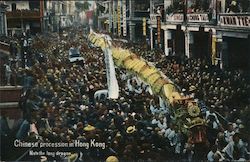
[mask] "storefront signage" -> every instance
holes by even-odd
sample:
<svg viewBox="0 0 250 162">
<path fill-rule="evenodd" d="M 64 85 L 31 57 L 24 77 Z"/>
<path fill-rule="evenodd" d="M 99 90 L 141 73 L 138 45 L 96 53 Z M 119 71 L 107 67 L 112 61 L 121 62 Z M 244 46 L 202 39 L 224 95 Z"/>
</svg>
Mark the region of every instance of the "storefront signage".
<svg viewBox="0 0 250 162">
<path fill-rule="evenodd" d="M 150 21 L 153 22 L 157 22 L 157 17 L 161 15 L 155 14 L 150 14 Z"/>
<path fill-rule="evenodd" d="M 183 14 L 174 14 L 170 15 L 166 15 L 166 17 L 167 21 L 172 22 L 183 22 L 184 18 Z"/>
<path fill-rule="evenodd" d="M 118 36 L 121 36 L 121 7 L 120 9 L 121 5 L 121 2 L 118 0 L 117 9 L 117 16 L 118 30 Z"/>
<path fill-rule="evenodd" d="M 127 34 L 127 30 L 126 17 L 126 0 L 123 0 L 122 2 L 123 4 L 122 5 L 123 19 L 123 36 L 125 37 Z"/>
<path fill-rule="evenodd" d="M 188 22 L 209 22 L 208 14 L 187 14 L 187 18 Z"/>
<path fill-rule="evenodd" d="M 143 36 L 146 36 L 146 19 L 147 18 L 143 17 Z"/>
<path fill-rule="evenodd" d="M 112 20 L 113 22 L 112 18 L 113 20 L 112 13 L 112 4 L 113 3 L 109 2 L 109 32 L 113 31 L 112 30 Z"/>
<path fill-rule="evenodd" d="M 227 26 L 242 27 L 246 27 L 250 28 L 250 15 L 242 16 L 244 15 L 222 15 L 220 16 L 220 20 L 219 24 L 222 26 Z"/>
<path fill-rule="evenodd" d="M 157 16 L 157 41 L 159 45 L 161 41 L 161 17 L 159 16 Z"/>
<path fill-rule="evenodd" d="M 116 29 L 117 29 L 117 20 L 116 7 L 116 1 L 113 1 L 113 28 Z"/>
</svg>

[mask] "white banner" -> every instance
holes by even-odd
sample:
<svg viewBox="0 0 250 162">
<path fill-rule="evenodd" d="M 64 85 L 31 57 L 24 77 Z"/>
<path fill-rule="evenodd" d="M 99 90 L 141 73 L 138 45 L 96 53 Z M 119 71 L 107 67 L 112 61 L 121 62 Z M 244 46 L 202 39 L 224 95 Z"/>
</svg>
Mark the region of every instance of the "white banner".
<svg viewBox="0 0 250 162">
<path fill-rule="evenodd" d="M 127 34 L 127 30 L 126 17 L 126 0 L 122 0 L 122 6 L 123 12 L 122 10 L 123 16 L 123 36 L 126 36 Z"/>
<path fill-rule="evenodd" d="M 104 52 L 105 57 L 106 71 L 107 80 L 108 88 L 108 98 L 113 99 L 117 99 L 119 96 L 119 88 L 117 79 L 115 74 L 115 70 L 114 63 L 111 50 L 109 46 L 108 48 L 105 48 L 103 52 Z M 105 40 L 106 40 L 109 45 L 110 43 L 109 41 L 112 39 L 108 36 L 104 36 L 106 37 Z"/>
</svg>

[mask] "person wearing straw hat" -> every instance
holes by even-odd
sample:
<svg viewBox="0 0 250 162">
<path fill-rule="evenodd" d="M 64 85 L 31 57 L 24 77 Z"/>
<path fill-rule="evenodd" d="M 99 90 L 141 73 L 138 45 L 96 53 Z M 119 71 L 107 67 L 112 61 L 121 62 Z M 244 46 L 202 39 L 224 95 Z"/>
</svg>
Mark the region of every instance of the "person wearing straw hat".
<svg viewBox="0 0 250 162">
<path fill-rule="evenodd" d="M 127 134 L 131 134 L 135 132 L 136 132 L 136 130 L 135 126 L 129 126 L 126 130 L 126 131 Z"/>
<path fill-rule="evenodd" d="M 119 162 L 118 158 L 115 156 L 109 156 L 106 160 L 106 162 Z"/>
<path fill-rule="evenodd" d="M 84 126 L 84 131 L 89 132 L 95 130 L 95 127 L 93 126 L 88 124 L 85 128 Z"/>
</svg>

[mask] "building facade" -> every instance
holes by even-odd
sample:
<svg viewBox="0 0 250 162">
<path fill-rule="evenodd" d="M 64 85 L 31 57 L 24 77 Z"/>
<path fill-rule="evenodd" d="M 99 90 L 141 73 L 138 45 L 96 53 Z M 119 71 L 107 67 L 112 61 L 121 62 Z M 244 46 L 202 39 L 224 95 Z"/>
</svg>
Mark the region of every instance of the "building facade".
<svg viewBox="0 0 250 162">
<path fill-rule="evenodd" d="M 110 1 L 99 2 L 100 5 L 104 7 L 103 12 L 100 12 L 98 17 L 99 23 L 99 27 L 102 27 L 102 29 L 105 29 L 111 33 L 118 36 L 122 38 L 126 38 L 132 41 L 146 41 L 147 30 L 147 26 L 146 21 L 149 20 L 150 13 L 149 8 L 150 10 L 150 1 L 148 0 L 108 0 Z"/>
<path fill-rule="evenodd" d="M 71 26 L 75 20 L 75 1 L 65 1 L 57 0 L 59 1 L 47 0 L 41 0 L 37 1 L 5 1 L 5 3 L 8 7 L 6 14 L 7 16 L 7 26 L 9 35 L 18 34 L 24 32 L 29 32 L 32 34 L 49 31 L 58 32 L 59 29 Z"/>
<path fill-rule="evenodd" d="M 60 1 L 46 0 L 44 1 L 44 5 L 43 16 L 44 14 L 43 21 L 43 25 L 44 31 L 48 31 L 59 32 L 59 30 L 67 27 L 71 26 L 75 20 L 75 1 Z"/>
<path fill-rule="evenodd" d="M 249 46 L 250 42 L 250 0 L 243 1 L 235 0 L 230 1 L 222 0 L 203 0 L 199 1 L 193 0 L 151 0 L 150 5 L 150 19 L 149 24 L 151 48 L 161 48 L 167 56 L 169 55 L 183 57 L 201 58 L 207 60 L 213 64 L 219 65 L 222 68 L 228 68 L 235 67 L 243 69 L 250 69 L 248 62 L 250 62 L 249 58 L 250 50 Z M 156 21 L 160 20 L 160 24 Z"/>
<path fill-rule="evenodd" d="M 41 0 L 39 1 L 5 1 L 5 4 L 9 6 L 8 7 L 6 14 L 7 18 L 7 23 L 8 35 L 19 34 L 23 32 L 27 32 L 33 34 L 37 33 L 42 31 L 42 27 L 43 9 L 43 1 Z"/>
</svg>

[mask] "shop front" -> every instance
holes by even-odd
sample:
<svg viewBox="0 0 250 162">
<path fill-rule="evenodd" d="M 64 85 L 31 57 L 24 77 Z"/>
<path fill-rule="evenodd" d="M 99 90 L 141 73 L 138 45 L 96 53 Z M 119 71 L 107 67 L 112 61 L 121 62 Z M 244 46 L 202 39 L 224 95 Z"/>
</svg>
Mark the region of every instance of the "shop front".
<svg viewBox="0 0 250 162">
<path fill-rule="evenodd" d="M 222 68 L 239 69 L 249 71 L 250 67 L 249 63 L 250 61 L 250 20 L 250 14 L 248 13 L 237 13 L 233 14 L 229 13 L 224 13 L 219 15 L 219 20 L 218 25 L 219 27 L 218 32 L 220 36 L 222 41 L 221 45 L 222 47 L 220 51 L 221 55 L 222 63 Z"/>
</svg>

